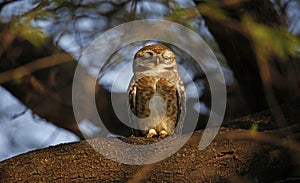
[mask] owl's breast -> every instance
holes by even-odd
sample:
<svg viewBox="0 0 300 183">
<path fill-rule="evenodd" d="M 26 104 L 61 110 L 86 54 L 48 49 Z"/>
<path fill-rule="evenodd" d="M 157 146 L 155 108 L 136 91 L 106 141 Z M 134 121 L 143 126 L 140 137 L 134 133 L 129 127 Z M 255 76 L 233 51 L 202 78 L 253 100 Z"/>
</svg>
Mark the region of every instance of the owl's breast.
<svg viewBox="0 0 300 183">
<path fill-rule="evenodd" d="M 150 122 L 151 120 L 154 123 L 158 122 L 156 121 L 161 121 L 164 116 L 165 116 L 166 112 L 166 103 L 162 97 L 156 92 L 152 98 L 150 99 L 149 104 L 149 108 L 151 112 L 150 116 L 151 116 Z"/>
<path fill-rule="evenodd" d="M 145 76 L 139 78 L 135 81 L 136 91 L 136 99 L 135 103 L 136 107 L 136 113 L 137 117 L 144 118 L 148 117 L 150 114 L 151 109 L 150 108 L 150 103 L 151 101 L 151 106 L 154 111 L 155 106 L 156 108 L 159 101 L 158 99 L 153 96 L 157 96 L 156 91 L 156 84 L 157 80 L 155 77 L 151 76 Z"/>
<path fill-rule="evenodd" d="M 151 112 L 151 116 L 156 118 L 165 116 L 168 113 L 173 111 L 172 107 L 176 108 L 177 101 L 176 86 L 172 82 L 167 79 L 153 76 L 144 76 L 136 81 L 136 98 L 137 116 L 141 118 L 145 118 L 149 117 Z"/>
</svg>

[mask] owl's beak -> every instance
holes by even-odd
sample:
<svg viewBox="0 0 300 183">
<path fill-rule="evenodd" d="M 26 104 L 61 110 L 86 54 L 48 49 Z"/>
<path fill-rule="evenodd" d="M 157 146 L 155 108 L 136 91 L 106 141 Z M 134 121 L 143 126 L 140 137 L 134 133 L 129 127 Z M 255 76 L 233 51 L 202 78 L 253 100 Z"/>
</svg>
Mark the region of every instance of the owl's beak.
<svg viewBox="0 0 300 183">
<path fill-rule="evenodd" d="M 157 55 L 155 62 L 156 65 L 159 65 L 160 61 L 160 59 Z"/>
</svg>

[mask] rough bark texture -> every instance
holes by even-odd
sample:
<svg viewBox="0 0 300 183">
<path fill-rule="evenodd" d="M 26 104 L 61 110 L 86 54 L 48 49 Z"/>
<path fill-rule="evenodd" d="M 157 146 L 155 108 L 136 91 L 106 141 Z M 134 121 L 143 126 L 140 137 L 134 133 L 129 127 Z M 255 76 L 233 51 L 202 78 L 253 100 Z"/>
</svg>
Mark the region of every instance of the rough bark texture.
<svg viewBox="0 0 300 183">
<path fill-rule="evenodd" d="M 277 129 L 272 118 L 269 111 L 231 121 L 224 124 L 214 141 L 203 151 L 198 151 L 198 146 L 202 131 L 195 132 L 189 141 L 176 153 L 167 159 L 157 163 L 143 166 L 133 166 L 115 162 L 108 159 L 97 152 L 85 141 L 75 143 L 65 144 L 34 151 L 8 159 L 0 163 L 0 172 L 1 182 L 13 182 L 17 181 L 30 182 L 50 182 L 54 181 L 69 182 L 96 182 L 128 182 L 233 182 L 249 180 L 253 181 L 266 182 L 293 179 L 297 180 L 299 176 L 299 161 L 296 161 L 296 157 L 300 150 L 296 135 L 299 135 L 300 103 L 282 106 L 282 110 L 289 127 L 281 129 Z M 134 137 L 124 138 L 124 141 L 132 143 L 145 144 L 158 141 L 158 138 L 151 139 Z M 259 125 L 258 132 L 247 130 L 249 125 Z M 96 143 L 106 143 L 110 138 L 95 139 Z"/>
</svg>

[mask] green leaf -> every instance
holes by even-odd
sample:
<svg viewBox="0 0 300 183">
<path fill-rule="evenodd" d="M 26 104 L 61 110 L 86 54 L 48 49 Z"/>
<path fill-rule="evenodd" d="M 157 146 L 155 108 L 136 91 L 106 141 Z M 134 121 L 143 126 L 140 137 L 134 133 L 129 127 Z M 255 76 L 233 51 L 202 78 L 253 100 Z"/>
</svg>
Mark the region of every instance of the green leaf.
<svg viewBox="0 0 300 183">
<path fill-rule="evenodd" d="M 269 26 L 255 22 L 250 16 L 245 16 L 243 19 L 242 23 L 249 33 L 253 41 L 255 47 L 259 52 L 259 54 L 261 54 L 265 56 L 271 56 L 268 54 L 272 53 L 276 55 L 283 60 L 285 60 L 290 56 L 296 56 L 299 54 L 298 50 L 300 47 L 300 42 L 298 38 L 294 35 L 289 32 L 285 27 L 275 27 Z"/>
<path fill-rule="evenodd" d="M 13 27 L 15 32 L 17 33 L 17 35 L 27 40 L 36 47 L 39 47 L 46 42 L 47 38 L 46 34 L 43 32 L 41 28 L 32 26 L 28 23 L 23 23 L 17 22 L 19 23 L 15 23 Z"/>
</svg>

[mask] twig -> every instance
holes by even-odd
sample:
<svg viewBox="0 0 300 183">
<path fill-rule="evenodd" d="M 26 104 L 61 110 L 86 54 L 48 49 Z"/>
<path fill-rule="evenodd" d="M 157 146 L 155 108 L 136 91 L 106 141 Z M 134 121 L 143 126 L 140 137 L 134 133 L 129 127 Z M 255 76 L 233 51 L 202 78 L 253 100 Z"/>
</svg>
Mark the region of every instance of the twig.
<svg viewBox="0 0 300 183">
<path fill-rule="evenodd" d="M 59 53 L 57 54 L 38 59 L 29 63 L 19 67 L 15 69 L 10 70 L 0 73 L 0 84 L 16 79 L 18 79 L 31 74 L 32 73 L 36 71 L 50 67 L 57 65 L 74 60 L 72 56 L 70 54 L 64 53 Z"/>
</svg>

